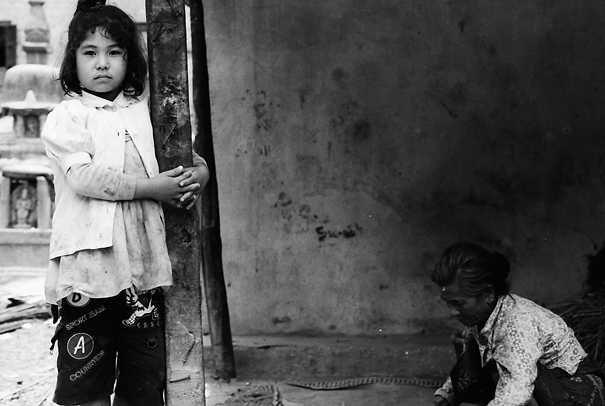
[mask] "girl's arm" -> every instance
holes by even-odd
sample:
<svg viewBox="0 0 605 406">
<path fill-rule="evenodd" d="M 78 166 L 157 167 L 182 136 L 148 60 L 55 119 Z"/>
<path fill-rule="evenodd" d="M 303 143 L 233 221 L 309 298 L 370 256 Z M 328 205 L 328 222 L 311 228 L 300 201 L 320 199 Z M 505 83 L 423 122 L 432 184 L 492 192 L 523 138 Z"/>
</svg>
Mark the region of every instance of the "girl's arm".
<svg viewBox="0 0 605 406">
<path fill-rule="evenodd" d="M 113 201 L 140 199 L 151 199 L 176 206 L 183 194 L 195 190 L 195 186 L 189 185 L 181 188 L 180 184 L 191 176 L 180 167 L 164 172 L 153 178 L 139 178 L 132 175 L 128 175 L 93 164 L 75 164 L 67 171 L 66 180 L 70 187 L 79 195 L 97 199 Z"/>
<path fill-rule="evenodd" d="M 197 200 L 198 192 L 208 179 L 207 167 L 200 168 L 202 159 L 194 153 L 194 168 L 176 168 L 161 174 L 154 179 L 139 179 L 133 175 L 129 175 L 91 163 L 96 147 L 86 127 L 86 121 L 89 111 L 79 103 L 62 103 L 49 115 L 42 133 L 48 156 L 56 162 L 65 175 L 66 182 L 78 195 L 109 201 L 131 200 L 137 198 L 153 199 L 169 204 L 189 207 Z"/>
<path fill-rule="evenodd" d="M 71 166 L 68 170 L 65 176 L 66 181 L 70 188 L 79 195 L 102 200 L 116 201 L 123 200 L 133 200 L 136 188 L 136 177 L 133 175 L 126 175 L 113 170 L 90 163 L 78 163 Z"/>
</svg>

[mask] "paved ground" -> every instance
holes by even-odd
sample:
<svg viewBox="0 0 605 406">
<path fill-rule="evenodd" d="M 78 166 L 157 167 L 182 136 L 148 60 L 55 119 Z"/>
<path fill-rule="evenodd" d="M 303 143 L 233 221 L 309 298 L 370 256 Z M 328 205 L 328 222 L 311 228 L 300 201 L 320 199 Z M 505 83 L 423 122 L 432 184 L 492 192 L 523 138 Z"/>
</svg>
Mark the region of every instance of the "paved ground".
<svg viewBox="0 0 605 406">
<path fill-rule="evenodd" d="M 389 405 L 408 406 L 430 405 L 434 389 L 395 383 L 379 383 L 367 384 L 340 389 L 324 390 L 309 389 L 291 384 L 295 380 L 267 380 L 262 378 L 236 379 L 229 383 L 215 381 L 208 372 L 206 378 L 206 406 L 270 406 L 280 404 L 284 406 L 385 406 Z M 48 352 L 48 342 L 53 331 L 53 327 L 49 322 L 35 321 L 23 328 L 11 333 L 0 335 L 0 352 L 3 358 L 0 368 L 0 406 L 55 406 L 49 399 L 54 385 L 55 357 Z M 327 379 L 323 383 L 331 381 Z"/>
<path fill-rule="evenodd" d="M 415 386 L 380 384 L 363 385 L 339 390 L 315 390 L 302 388 L 283 383 L 268 383 L 273 390 L 269 391 L 262 388 L 262 382 L 251 382 L 247 384 L 242 383 L 234 384 L 219 384 L 213 383 L 207 384 L 206 395 L 206 404 L 210 406 L 229 405 L 265 405 L 269 406 L 281 404 L 285 406 L 391 406 L 412 406 L 431 405 L 434 390 Z"/>
<path fill-rule="evenodd" d="M 270 406 L 274 405 L 291 406 L 412 406 L 431 405 L 435 383 L 440 381 L 451 363 L 452 351 L 449 337 L 316 338 L 292 336 L 288 337 L 234 337 L 234 346 L 238 378 L 228 383 L 212 379 L 212 362 L 206 362 L 206 406 Z M 48 352 L 48 344 L 54 328 L 49 321 L 35 320 L 16 331 L 0 335 L 0 406 L 54 406 L 49 399 L 54 385 L 55 357 Z M 43 276 L 32 272 L 25 277 L 0 275 L 0 298 L 5 297 L 8 292 L 15 296 L 42 296 Z"/>
</svg>

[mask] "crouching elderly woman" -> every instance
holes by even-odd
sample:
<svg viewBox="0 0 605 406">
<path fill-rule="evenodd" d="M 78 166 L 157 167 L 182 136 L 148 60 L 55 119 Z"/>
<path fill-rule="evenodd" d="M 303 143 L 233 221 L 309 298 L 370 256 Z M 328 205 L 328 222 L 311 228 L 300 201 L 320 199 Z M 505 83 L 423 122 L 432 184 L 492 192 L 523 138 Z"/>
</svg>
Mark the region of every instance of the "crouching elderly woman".
<svg viewBox="0 0 605 406">
<path fill-rule="evenodd" d="M 465 403 L 493 406 L 601 406 L 605 405 L 603 379 L 603 373 L 586 353 L 572 331 L 561 318 L 550 311 L 525 298 L 509 293 L 507 279 L 510 269 L 509 261 L 501 254 L 491 253 L 484 248 L 472 243 L 458 243 L 447 248 L 442 257 L 431 272 L 431 280 L 439 286 L 441 297 L 450 310 L 452 316 L 466 327 L 464 331 L 464 350 L 443 386 L 436 392 L 433 405 L 444 406 L 455 406 Z"/>
</svg>

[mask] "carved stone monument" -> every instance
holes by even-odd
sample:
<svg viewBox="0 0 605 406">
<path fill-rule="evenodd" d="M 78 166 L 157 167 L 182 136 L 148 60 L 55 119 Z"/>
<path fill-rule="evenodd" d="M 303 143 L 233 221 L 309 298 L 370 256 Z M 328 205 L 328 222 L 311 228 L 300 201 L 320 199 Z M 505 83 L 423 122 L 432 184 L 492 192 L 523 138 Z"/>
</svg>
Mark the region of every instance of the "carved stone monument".
<svg viewBox="0 0 605 406">
<path fill-rule="evenodd" d="M 25 26 L 25 42 L 23 48 L 27 55 L 27 64 L 46 64 L 48 56 L 50 32 L 48 24 L 44 14 L 44 0 L 30 0 L 29 3 L 31 7 L 29 20 Z"/>
<path fill-rule="evenodd" d="M 35 268 L 45 268 L 48 263 L 48 250 L 51 231 L 51 221 L 54 203 L 54 191 L 50 166 L 40 134 L 48 113 L 65 98 L 59 83 L 57 70 L 51 66 L 46 66 L 50 36 L 47 22 L 44 16 L 44 0 L 30 0 L 30 12 L 29 19 L 24 28 L 25 36 L 22 46 L 27 56 L 27 63 L 14 66 L 6 71 L 0 97 L 0 255 L 2 261 L 0 267 Z"/>
<path fill-rule="evenodd" d="M 16 142 L 21 139 L 37 139 L 36 143 L 42 145 L 40 140 L 40 132 L 46 120 L 48 114 L 58 104 L 50 102 L 39 102 L 34 92 L 30 89 L 26 95 L 25 99 L 21 101 L 9 102 L 1 104 L 0 109 L 3 115 L 11 115 L 13 118 L 13 136 L 12 143 Z"/>
<path fill-rule="evenodd" d="M 52 181 L 52 173 L 49 167 L 41 165 L 23 164 L 18 164 L 2 168 L 2 177 L 0 181 L 0 228 L 17 228 L 21 229 L 32 228 L 50 229 L 54 203 Z"/>
</svg>

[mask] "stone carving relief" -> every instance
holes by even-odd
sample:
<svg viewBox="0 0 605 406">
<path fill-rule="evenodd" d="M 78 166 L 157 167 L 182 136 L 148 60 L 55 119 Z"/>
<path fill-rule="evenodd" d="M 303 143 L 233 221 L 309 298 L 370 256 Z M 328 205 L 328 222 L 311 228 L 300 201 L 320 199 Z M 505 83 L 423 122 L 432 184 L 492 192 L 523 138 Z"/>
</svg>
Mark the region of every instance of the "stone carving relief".
<svg viewBox="0 0 605 406">
<path fill-rule="evenodd" d="M 22 182 L 15 188 L 11 194 L 11 199 L 10 228 L 29 228 L 36 227 L 37 220 L 36 215 L 36 206 L 37 200 L 35 188 L 31 186 L 28 182 Z"/>
</svg>

